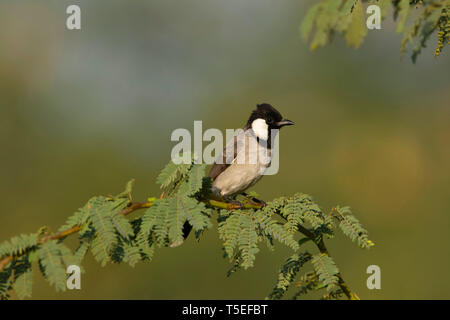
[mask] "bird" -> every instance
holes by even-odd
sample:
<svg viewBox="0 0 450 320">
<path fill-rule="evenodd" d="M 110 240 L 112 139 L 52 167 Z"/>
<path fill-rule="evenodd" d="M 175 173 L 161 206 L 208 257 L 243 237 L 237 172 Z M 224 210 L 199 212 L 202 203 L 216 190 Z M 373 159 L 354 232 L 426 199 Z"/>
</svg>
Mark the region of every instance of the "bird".
<svg viewBox="0 0 450 320">
<path fill-rule="evenodd" d="M 283 118 L 280 112 L 271 105 L 267 103 L 257 104 L 256 109 L 252 111 L 245 125 L 226 145 L 222 152 L 216 158 L 215 162 L 210 170 L 209 175 L 212 182 L 211 187 L 211 197 L 231 203 L 242 208 L 243 204 L 235 200 L 234 197 L 240 194 L 247 196 L 245 191 L 260 180 L 270 165 L 272 156 L 272 134 L 278 132 L 273 130 L 278 130 L 285 126 L 295 125 L 293 121 Z M 193 227 L 187 222 L 183 225 L 183 238 L 186 239 Z M 252 198 L 252 200 L 257 202 L 264 206 L 264 201 Z M 182 242 L 172 243 L 171 247 L 179 246 Z"/>
<path fill-rule="evenodd" d="M 257 104 L 256 109 L 252 111 L 243 129 L 229 141 L 222 152 L 217 158 L 209 173 L 212 183 L 212 191 L 214 195 L 222 198 L 229 202 L 233 202 L 232 197 L 239 194 L 245 194 L 246 190 L 255 184 L 260 180 L 271 163 L 272 151 L 272 134 L 274 129 L 278 130 L 285 126 L 295 125 L 293 121 L 283 118 L 280 112 L 271 105 L 267 103 Z"/>
</svg>

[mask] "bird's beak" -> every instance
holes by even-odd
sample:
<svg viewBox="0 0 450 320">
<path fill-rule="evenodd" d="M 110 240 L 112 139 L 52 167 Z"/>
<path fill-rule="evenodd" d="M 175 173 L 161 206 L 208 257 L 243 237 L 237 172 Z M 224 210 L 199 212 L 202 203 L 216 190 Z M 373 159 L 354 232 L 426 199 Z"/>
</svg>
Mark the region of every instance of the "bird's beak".
<svg viewBox="0 0 450 320">
<path fill-rule="evenodd" d="M 277 126 L 280 127 L 292 125 L 294 125 L 294 122 L 291 121 L 287 119 L 283 119 L 283 120 L 276 123 Z"/>
</svg>

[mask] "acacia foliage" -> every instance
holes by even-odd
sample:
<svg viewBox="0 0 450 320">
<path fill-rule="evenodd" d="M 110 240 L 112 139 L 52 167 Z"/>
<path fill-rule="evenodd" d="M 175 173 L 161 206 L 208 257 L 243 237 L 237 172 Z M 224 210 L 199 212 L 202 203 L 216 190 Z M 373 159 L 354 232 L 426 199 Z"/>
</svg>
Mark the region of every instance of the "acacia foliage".
<svg viewBox="0 0 450 320">
<path fill-rule="evenodd" d="M 275 286 L 268 299 L 280 299 L 294 282 L 298 288 L 295 298 L 312 290 L 326 289 L 325 297 L 334 298 L 342 295 L 338 268 L 327 252 L 310 253 L 301 247 L 308 241 L 316 243 L 323 241 L 323 237 L 333 238 L 336 221 L 344 234 L 363 248 L 369 248 L 374 245 L 368 238 L 367 232 L 351 213 L 348 207 L 335 207 L 330 214 L 324 214 L 319 206 L 307 195 L 299 193 L 289 197 L 279 197 L 262 207 L 249 198 L 240 199 L 246 207 L 239 209 L 232 209 L 225 203 L 219 206 L 208 200 L 211 183 L 210 179 L 205 177 L 205 165 L 192 162 L 176 165 L 171 161 L 162 171 L 156 180 L 163 191 L 163 196 L 158 199 L 150 198 L 146 204 L 147 209 L 141 216 L 130 219 L 123 215 L 132 204 L 132 180 L 126 186 L 125 191 L 115 196 L 97 196 L 92 198 L 72 215 L 59 230 L 55 238 L 46 226 L 33 234 L 17 236 L 0 244 L 0 261 L 12 258 L 0 271 L 0 298 L 7 299 L 13 290 L 20 299 L 31 297 L 32 293 L 33 274 L 37 268 L 57 291 L 66 291 L 67 269 L 68 265 L 78 265 L 83 271 L 82 262 L 89 251 L 102 266 L 112 263 L 126 263 L 133 267 L 138 262 L 152 260 L 156 249 L 183 244 L 183 225 L 189 223 L 198 239 L 205 230 L 213 227 L 212 219 L 217 219 L 218 234 L 223 243 L 224 256 L 232 263 L 228 275 L 241 268 L 246 269 L 254 266 L 262 241 L 273 251 L 276 243 L 288 247 L 293 253 L 281 267 Z M 78 245 L 73 250 L 63 243 L 67 230 L 78 231 Z M 310 271 L 300 274 L 309 262 Z"/>
<path fill-rule="evenodd" d="M 396 32 L 402 35 L 401 46 L 402 56 L 410 45 L 412 48 L 411 57 L 414 63 L 432 35 L 436 32 L 435 56 L 438 56 L 449 42 L 450 32 L 450 0 L 349 0 L 320 0 L 308 10 L 301 24 L 301 34 L 304 40 L 309 41 L 312 50 L 330 43 L 337 32 L 345 38 L 347 45 L 356 48 L 360 46 L 368 33 L 366 7 L 373 4 L 380 7 L 382 20 L 392 13 L 396 24 Z"/>
</svg>

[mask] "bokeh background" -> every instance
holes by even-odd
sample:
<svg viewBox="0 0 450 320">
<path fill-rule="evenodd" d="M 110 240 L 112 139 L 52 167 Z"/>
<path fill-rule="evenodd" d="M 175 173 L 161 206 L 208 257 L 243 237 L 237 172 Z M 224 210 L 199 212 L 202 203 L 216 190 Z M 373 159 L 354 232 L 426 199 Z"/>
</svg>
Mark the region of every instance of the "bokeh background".
<svg viewBox="0 0 450 320">
<path fill-rule="evenodd" d="M 315 1 L 167 0 L 127 1 L 123 0 L 73 1 L 49 0 L 43 1 L 1 0 L 0 8 L 0 242 L 20 233 L 32 233 L 45 224 L 55 230 L 93 195 L 119 193 L 130 178 L 136 178 L 134 199 L 141 200 L 160 194 L 154 178 L 170 157 L 170 133 L 176 128 L 193 129 L 193 120 L 203 120 L 203 128 L 240 128 L 257 103 L 270 102 L 297 125 L 281 131 L 281 166 L 278 175 L 266 177 L 254 188 L 264 199 L 301 192 L 310 194 L 326 211 L 335 204 L 350 205 L 377 245 L 369 251 L 363 251 L 340 235 L 327 243 L 347 282 L 364 299 L 449 299 L 450 239 L 450 61 L 445 50 L 438 60 L 433 57 L 434 36 L 415 66 L 406 55 L 402 60 L 399 53 L 400 39 L 390 18 L 382 24 L 383 30 L 371 31 L 359 51 L 348 48 L 338 36 L 330 46 L 312 53 L 300 38 L 298 28 L 306 10 Z M 275 283 L 278 268 L 290 252 L 279 245 L 275 253 L 264 249 L 258 254 L 255 268 L 225 277 L 229 264 L 222 256 L 217 232 L 213 227 L 198 243 L 191 237 L 181 248 L 159 249 L 151 263 L 139 264 L 133 269 L 126 265 L 109 265 L 102 269 L 90 255 L 86 259 L 81 291 L 56 293 L 35 269 L 34 299 L 83 299 L 263 299 Z M 82 10 L 82 31 L 69 31 L 65 28 L 66 6 L 79 3 Z M 366 268 L 373 264 L 381 266 L 381 290 L 368 290 Z"/>
</svg>

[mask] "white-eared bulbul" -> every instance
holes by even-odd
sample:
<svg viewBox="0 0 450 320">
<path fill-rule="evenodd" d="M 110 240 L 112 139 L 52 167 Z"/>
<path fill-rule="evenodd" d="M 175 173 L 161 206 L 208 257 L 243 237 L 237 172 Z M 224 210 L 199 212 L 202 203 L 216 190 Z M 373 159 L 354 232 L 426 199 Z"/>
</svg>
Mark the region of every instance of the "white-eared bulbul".
<svg viewBox="0 0 450 320">
<path fill-rule="evenodd" d="M 271 150 L 272 134 L 272 129 L 279 129 L 284 126 L 293 125 L 292 121 L 283 118 L 281 114 L 272 105 L 265 103 L 257 104 L 257 108 L 253 110 L 244 128 L 229 141 L 221 153 L 216 159 L 215 163 L 210 171 L 209 176 L 212 180 L 212 195 L 238 205 L 242 205 L 241 203 L 232 199 L 232 197 L 238 194 L 246 194 L 243 192 L 260 180 L 266 170 L 270 165 L 272 154 Z M 193 228 L 190 224 L 186 222 L 183 227 L 183 233 L 185 239 Z M 172 248 L 182 243 L 172 243 Z M 253 199 L 263 204 L 265 203 L 257 199 Z"/>
<path fill-rule="evenodd" d="M 223 198 L 229 201 L 230 197 L 242 193 L 261 179 L 264 173 L 271 163 L 272 152 L 271 148 L 272 140 L 272 129 L 279 129 L 284 126 L 293 125 L 292 121 L 283 118 L 281 114 L 274 107 L 266 103 L 258 104 L 256 109 L 251 114 L 244 128 L 230 141 L 229 141 L 211 169 L 209 175 L 212 180 L 212 190 L 214 194 Z"/>
</svg>

